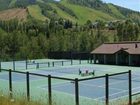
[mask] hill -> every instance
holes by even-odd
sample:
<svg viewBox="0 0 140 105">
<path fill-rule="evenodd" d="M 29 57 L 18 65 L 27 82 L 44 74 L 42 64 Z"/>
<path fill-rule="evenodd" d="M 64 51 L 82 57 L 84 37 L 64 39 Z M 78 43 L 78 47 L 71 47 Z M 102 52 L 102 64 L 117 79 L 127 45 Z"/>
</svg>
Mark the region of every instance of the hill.
<svg viewBox="0 0 140 105">
<path fill-rule="evenodd" d="M 109 9 L 112 11 L 112 15 L 118 18 L 125 19 L 125 16 L 114 6 L 112 4 L 108 4 Z"/>
<path fill-rule="evenodd" d="M 87 20 L 95 21 L 96 20 L 104 20 L 105 21 L 117 19 L 118 18 L 114 17 L 110 16 L 110 15 L 98 10 L 87 7 L 74 4 L 69 3 L 67 0 L 63 0 L 62 2 L 61 0 L 61 4 L 73 11 L 76 15 L 77 17 L 78 23 L 84 24 Z"/>
<path fill-rule="evenodd" d="M 39 20 L 44 21 L 48 18 L 46 17 L 43 15 L 42 15 L 40 7 L 37 5 L 31 5 L 27 7 L 28 9 L 28 11 L 31 17 L 34 17 L 32 18 Z"/>
<path fill-rule="evenodd" d="M 100 20 L 106 21 L 121 20 L 128 18 L 138 22 L 140 22 L 140 13 L 135 11 L 118 6 L 117 6 L 113 4 L 108 4 L 104 3 L 100 0 L 84 0 L 86 1 L 80 0 L 61 0 L 60 2 L 56 2 L 52 0 L 0 0 L 0 10 L 5 10 L 10 8 L 27 8 L 29 12 L 28 11 L 28 15 L 35 19 L 42 21 L 48 20 L 53 18 L 57 19 L 62 18 L 70 20 L 74 22 L 78 22 L 80 24 L 84 24 L 89 20 L 93 21 Z M 10 15 L 6 17 L 10 17 L 12 16 L 8 13 L 4 13 L 8 15 L 8 14 Z M 0 16 L 4 19 L 6 15 L 5 15 Z M 15 10 L 17 9 L 13 9 Z M 3 11 L 5 12 L 7 11 Z"/>
<path fill-rule="evenodd" d="M 60 17 L 71 20 L 78 23 L 83 24 L 88 20 L 94 21 L 98 20 L 109 21 L 114 20 L 118 20 L 131 19 L 135 21 L 140 22 L 140 13 L 135 11 L 118 6 L 117 6 L 113 4 L 108 4 L 101 2 L 103 1 L 97 0 L 90 0 L 86 1 L 80 0 L 62 0 L 59 2 L 51 2 L 47 3 L 47 7 L 49 5 L 52 9 L 52 11 L 55 11 L 55 16 L 56 14 L 59 18 Z M 51 15 L 54 13 L 50 12 L 52 13 Z M 48 14 L 47 16 L 49 16 Z"/>
<path fill-rule="evenodd" d="M 14 8 L 15 9 L 11 9 L 5 10 L 0 12 L 0 20 L 5 20 L 16 19 L 14 18 L 25 21 L 27 19 L 28 13 L 26 9 Z"/>
</svg>

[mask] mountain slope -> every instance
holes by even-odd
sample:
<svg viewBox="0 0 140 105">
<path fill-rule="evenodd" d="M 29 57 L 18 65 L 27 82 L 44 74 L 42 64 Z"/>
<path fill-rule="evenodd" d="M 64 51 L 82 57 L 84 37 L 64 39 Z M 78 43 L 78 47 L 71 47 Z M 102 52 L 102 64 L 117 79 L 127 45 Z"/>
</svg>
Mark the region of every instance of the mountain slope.
<svg viewBox="0 0 140 105">
<path fill-rule="evenodd" d="M 53 3 L 49 3 L 56 11 L 57 9 L 57 12 L 58 16 L 63 18 L 66 19 L 67 19 L 74 22 L 78 21 L 76 18 L 70 15 L 64 11 L 62 10 L 58 7 L 57 6 L 57 5 Z"/>
<path fill-rule="evenodd" d="M 15 18 L 20 20 L 21 22 L 21 20 L 24 21 L 27 19 L 28 13 L 26 9 L 22 9 L 16 8 L 15 9 L 11 9 L 5 10 L 0 12 L 0 20 L 6 20 L 15 19 Z"/>
<path fill-rule="evenodd" d="M 29 9 L 28 10 L 28 15 L 35 19 L 39 20 L 44 21 L 47 19 L 56 18 L 61 18 L 68 19 L 74 22 L 78 22 L 80 24 L 85 24 L 87 21 L 88 20 L 94 21 L 99 20 L 107 21 L 116 20 L 121 20 L 129 18 L 130 19 L 140 22 L 140 13 L 124 8 L 112 4 L 108 4 L 101 2 L 103 1 L 97 0 L 61 0 L 60 2 L 56 2 L 52 0 L 0 0 L 0 10 L 2 10 L 10 8 L 15 8 L 20 7 Z M 4 16 L 3 14 L 3 18 L 5 18 Z M 8 13 L 7 14 L 8 16 Z"/>
<path fill-rule="evenodd" d="M 118 18 L 120 18 L 124 19 L 126 17 L 122 14 L 121 13 L 116 7 L 111 4 L 108 4 L 109 9 L 112 11 L 112 15 Z"/>
<path fill-rule="evenodd" d="M 73 12 L 77 15 L 78 19 L 78 22 L 82 24 L 86 22 L 88 20 L 94 21 L 97 20 L 113 20 L 117 18 L 110 16 L 110 15 L 105 13 L 101 11 L 86 7 L 82 6 L 69 3 L 68 2 L 67 0 L 63 0 L 62 2 L 61 0 L 61 4 L 62 4 L 73 11 L 75 11 Z"/>
<path fill-rule="evenodd" d="M 111 10 L 109 9 L 107 4 L 102 2 L 101 0 L 67 0 L 69 3 L 83 6 L 87 7 L 98 10 L 103 11 L 101 12 L 111 13 Z M 62 0 L 62 1 L 63 1 L 64 0 Z"/>
<path fill-rule="evenodd" d="M 40 7 L 37 5 L 31 5 L 27 7 L 28 9 L 28 11 L 31 17 L 34 17 L 32 18 L 39 20 L 44 21 L 48 18 L 46 17 L 43 15 L 42 15 Z"/>
</svg>

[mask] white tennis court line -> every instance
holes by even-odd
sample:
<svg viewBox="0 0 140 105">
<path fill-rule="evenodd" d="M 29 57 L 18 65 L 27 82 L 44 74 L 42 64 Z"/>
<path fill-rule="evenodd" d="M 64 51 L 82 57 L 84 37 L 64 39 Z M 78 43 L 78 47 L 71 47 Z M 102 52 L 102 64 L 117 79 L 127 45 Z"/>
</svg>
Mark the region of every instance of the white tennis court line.
<svg viewBox="0 0 140 105">
<path fill-rule="evenodd" d="M 129 92 L 125 90 L 120 92 L 114 93 L 109 95 L 109 97 L 119 94 L 127 92 Z M 124 96 L 121 95 L 120 97 L 111 99 L 111 100 L 115 100 L 121 98 L 122 97 L 129 96 L 127 95 L 122 95 Z M 96 100 L 100 100 L 106 97 L 104 96 L 96 98 Z"/>
<path fill-rule="evenodd" d="M 120 83 L 126 82 L 126 80 L 117 80 L 117 79 L 114 79 L 119 82 L 109 82 L 109 87 L 110 85 L 114 85 L 114 84 L 120 84 Z M 100 85 L 100 87 L 105 87 L 105 83 L 103 85 Z M 82 84 L 87 84 L 88 86 L 89 84 L 85 82 L 85 83 Z M 99 85 L 93 85 L 93 86 L 99 86 Z M 94 79 L 92 81 L 94 81 Z M 128 80 L 127 80 L 128 81 Z M 105 82 L 105 81 L 104 81 Z M 115 89 L 115 88 L 114 89 Z M 117 89 L 117 88 L 116 88 Z M 124 90 L 124 89 L 123 90 Z"/>
<path fill-rule="evenodd" d="M 92 85 L 80 83 L 83 85 L 91 87 L 96 87 L 103 88 L 105 90 L 106 87 L 102 85 L 98 86 L 99 85 Z M 124 90 L 124 89 L 112 88 L 109 87 L 109 89 L 119 90 L 120 91 Z"/>
<path fill-rule="evenodd" d="M 60 84 L 60 83 L 56 84 L 55 83 L 55 88 L 65 86 L 69 86 L 69 84 L 63 83 Z M 125 91 L 129 91 L 128 90 L 124 90 L 122 91 L 122 89 L 112 88 L 110 89 L 112 89 L 121 91 L 122 92 L 118 92 L 110 95 L 114 95 L 119 94 Z M 105 91 L 105 87 L 99 86 L 87 85 L 85 86 L 95 87 L 99 87 L 104 89 Z M 104 97 L 99 97 L 99 99 L 105 97 L 103 96 Z M 84 83 L 83 85 L 85 85 Z M 58 85 L 58 86 L 57 87 L 57 85 Z M 45 89 L 45 88 L 44 87 L 44 89 Z M 97 99 L 98 101 L 98 98 Z"/>
<path fill-rule="evenodd" d="M 93 99 L 92 97 L 90 98 L 85 96 L 81 96 L 79 97 L 83 97 L 97 101 L 100 101 L 105 100 L 105 94 L 104 96 Z M 114 93 L 109 95 L 109 97 L 114 96 L 119 94 L 128 92 L 128 90 L 122 90 L 124 91 Z M 128 93 L 127 95 L 122 95 L 124 96 L 120 95 L 122 96 L 115 98 L 109 100 L 111 101 L 116 100 L 126 97 L 128 97 Z M 140 87 L 136 87 L 138 88 L 134 88 L 131 90 L 140 89 Z M 61 87 L 60 82 L 59 84 L 58 82 L 58 84 L 59 86 L 54 86 L 57 87 Z M 61 84 L 62 84 L 66 86 L 67 85 L 68 85 L 70 84 L 62 83 Z M 68 94 L 69 94 L 71 93 L 66 93 Z M 43 89 L 45 89 L 44 87 Z M 61 92 L 60 90 L 59 92 Z M 65 93 L 67 92 L 63 92 Z M 68 83 L 68 82 L 67 81 L 67 83 Z M 115 87 L 115 89 L 116 89 L 116 88 Z M 57 84 L 56 84 L 56 85 L 57 85 Z"/>
<path fill-rule="evenodd" d="M 129 90 L 125 90 L 120 92 L 114 93 L 109 95 L 109 97 L 112 96 L 126 92 L 130 91 Z M 124 95 L 116 98 L 110 99 L 112 100 L 110 101 L 119 99 L 123 97 L 128 97 L 129 96 L 129 92 L 127 95 Z M 98 100 L 105 98 L 105 96 L 103 96 L 101 97 L 95 99 Z M 140 87 L 136 87 L 138 88 L 133 88 L 132 91 L 136 89 L 140 89 Z M 140 90 L 138 91 L 135 93 L 140 92 Z M 134 92 L 133 94 L 135 94 Z"/>
<path fill-rule="evenodd" d="M 52 88 L 53 86 L 57 87 L 61 87 L 66 85 L 70 85 L 67 83 L 71 83 L 69 82 L 62 82 L 60 83 L 56 83 L 52 84 Z M 42 85 L 37 87 L 43 88 L 42 87 L 45 89 L 45 87 L 48 87 L 48 85 Z"/>
</svg>

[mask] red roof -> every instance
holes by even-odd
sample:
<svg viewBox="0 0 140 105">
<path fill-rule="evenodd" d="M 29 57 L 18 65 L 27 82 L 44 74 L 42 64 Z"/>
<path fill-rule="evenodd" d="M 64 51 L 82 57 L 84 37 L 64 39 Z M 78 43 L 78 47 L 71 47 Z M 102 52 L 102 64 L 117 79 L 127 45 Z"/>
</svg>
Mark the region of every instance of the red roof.
<svg viewBox="0 0 140 105">
<path fill-rule="evenodd" d="M 123 50 L 129 53 L 130 54 L 140 54 L 140 42 L 122 42 L 118 43 L 105 43 L 100 46 L 91 52 L 91 54 L 113 54 L 121 50 Z"/>
</svg>

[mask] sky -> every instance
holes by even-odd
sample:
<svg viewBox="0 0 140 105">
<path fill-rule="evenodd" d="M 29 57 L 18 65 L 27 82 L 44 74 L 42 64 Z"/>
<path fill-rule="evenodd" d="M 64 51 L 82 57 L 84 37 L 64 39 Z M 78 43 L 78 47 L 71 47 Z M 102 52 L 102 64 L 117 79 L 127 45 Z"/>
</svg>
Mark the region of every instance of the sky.
<svg viewBox="0 0 140 105">
<path fill-rule="evenodd" d="M 139 11 L 140 13 L 140 0 L 101 0 L 104 2 L 108 3 L 112 3 L 116 5 L 117 5 L 128 8 L 134 10 Z"/>
</svg>

